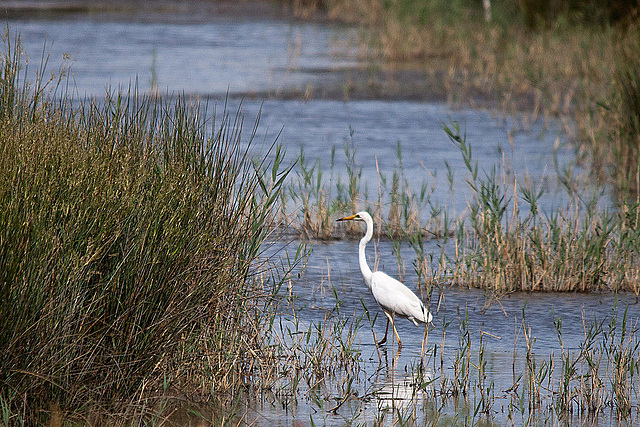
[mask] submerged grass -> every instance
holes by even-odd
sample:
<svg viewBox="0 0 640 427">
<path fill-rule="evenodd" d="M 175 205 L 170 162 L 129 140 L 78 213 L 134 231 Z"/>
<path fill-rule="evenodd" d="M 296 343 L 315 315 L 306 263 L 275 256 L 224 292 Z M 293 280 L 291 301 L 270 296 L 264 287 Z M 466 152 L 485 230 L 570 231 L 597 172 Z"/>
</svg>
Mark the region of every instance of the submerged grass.
<svg viewBox="0 0 640 427">
<path fill-rule="evenodd" d="M 198 103 L 180 96 L 170 100 L 139 94 L 134 87 L 126 93 L 109 92 L 104 100 L 75 101 L 64 94 L 64 79 L 46 81 L 43 67 L 30 82 L 18 38 L 6 35 L 0 80 L 0 398 L 4 423 L 42 424 L 56 416 L 94 422 L 109 414 L 146 416 L 149 400 L 173 391 L 191 396 L 236 390 L 246 384 L 247 378 L 273 362 L 262 333 L 269 316 L 273 283 L 261 283 L 255 274 L 262 267 L 256 263 L 273 218 L 274 208 L 286 170 L 280 170 L 283 152 L 254 159 L 250 148 L 253 134 L 246 138 L 242 131 L 242 115 L 225 113 L 209 122 Z"/>
<path fill-rule="evenodd" d="M 349 305 L 346 313 L 335 289 L 335 306 L 326 306 L 324 319 L 315 324 L 304 322 L 300 306 L 280 322 L 280 336 L 287 341 L 289 371 L 278 383 L 280 388 L 274 390 L 282 407 L 296 419 L 303 420 L 308 416 L 313 424 L 362 423 L 409 425 L 503 425 L 581 423 L 597 420 L 632 424 L 637 421 L 639 410 L 640 371 L 636 362 L 640 354 L 637 319 L 629 314 L 628 307 L 614 306 L 609 311 L 596 314 L 583 312 L 582 327 L 568 326 L 574 335 L 569 337 L 561 315 L 550 313 L 558 341 L 540 345 L 535 337 L 538 332 L 530 324 L 531 310 L 524 307 L 515 325 L 511 363 L 506 347 L 493 348 L 495 343 L 508 337 L 498 337 L 484 330 L 483 323 L 469 320 L 475 314 L 459 307 L 453 318 L 439 312 L 437 327 L 429 334 L 435 341 L 428 341 L 421 355 L 419 343 L 414 342 L 409 350 L 419 354 L 407 357 L 392 347 L 375 347 L 375 319 L 364 305 L 363 315 L 347 312 L 359 304 Z"/>
</svg>

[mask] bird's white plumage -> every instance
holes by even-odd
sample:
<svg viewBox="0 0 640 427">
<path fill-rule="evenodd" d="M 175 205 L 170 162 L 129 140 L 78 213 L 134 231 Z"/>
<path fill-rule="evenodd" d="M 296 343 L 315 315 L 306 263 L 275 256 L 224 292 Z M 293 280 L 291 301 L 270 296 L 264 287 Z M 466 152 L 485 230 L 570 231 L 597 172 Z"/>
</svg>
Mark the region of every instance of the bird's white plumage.
<svg viewBox="0 0 640 427">
<path fill-rule="evenodd" d="M 365 252 L 366 244 L 371 240 L 373 233 L 373 221 L 371 216 L 366 212 L 359 212 L 351 216 L 338 219 L 338 221 L 355 220 L 365 222 L 367 227 L 365 236 L 361 239 L 359 247 L 359 263 L 364 280 L 369 287 L 375 299 L 385 313 L 392 324 L 400 346 L 401 345 L 399 337 L 393 323 L 393 316 L 397 316 L 408 319 L 416 325 L 420 322 L 424 323 L 428 323 L 432 321 L 432 316 L 418 297 L 407 287 L 399 281 L 381 271 L 372 272 L 367 263 Z M 383 343 L 386 339 L 386 332 L 383 341 Z"/>
<path fill-rule="evenodd" d="M 405 285 L 381 271 L 377 271 L 372 274 L 371 289 L 374 297 L 383 310 L 393 313 L 397 316 L 408 319 L 416 325 L 420 322 L 425 323 L 431 322 L 432 318 L 429 312 L 425 308 L 421 300 L 409 289 Z"/>
</svg>

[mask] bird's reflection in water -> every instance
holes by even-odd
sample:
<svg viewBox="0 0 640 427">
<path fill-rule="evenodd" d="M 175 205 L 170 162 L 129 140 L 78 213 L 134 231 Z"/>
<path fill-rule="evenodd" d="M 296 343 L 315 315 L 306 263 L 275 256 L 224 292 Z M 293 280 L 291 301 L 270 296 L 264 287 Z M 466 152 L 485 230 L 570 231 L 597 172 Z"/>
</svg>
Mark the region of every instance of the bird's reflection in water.
<svg viewBox="0 0 640 427">
<path fill-rule="evenodd" d="M 425 401 L 433 390 L 432 381 L 432 372 L 421 367 L 421 364 L 413 365 L 405 365 L 399 366 L 401 351 L 401 347 L 394 352 L 390 349 L 385 348 L 381 350 L 381 368 L 378 372 L 381 377 L 377 380 L 382 386 L 377 394 L 378 406 L 381 409 L 402 410 L 409 409 L 418 405 Z"/>
</svg>

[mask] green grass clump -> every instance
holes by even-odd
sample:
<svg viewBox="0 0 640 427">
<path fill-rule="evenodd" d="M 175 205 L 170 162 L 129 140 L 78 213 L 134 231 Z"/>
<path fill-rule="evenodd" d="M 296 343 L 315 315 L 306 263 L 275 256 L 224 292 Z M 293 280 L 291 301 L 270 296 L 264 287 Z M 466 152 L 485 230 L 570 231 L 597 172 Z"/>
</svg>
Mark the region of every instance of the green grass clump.
<svg viewBox="0 0 640 427">
<path fill-rule="evenodd" d="M 131 88 L 127 94 L 109 92 L 104 100 L 75 101 L 55 93 L 65 86 L 59 81 L 45 81 L 43 69 L 29 82 L 18 40 L 8 38 L 0 76 L 0 399 L 3 410 L 27 422 L 44 422 L 51 404 L 70 416 L 138 410 L 146 398 L 173 388 L 188 394 L 236 389 L 261 365 L 263 313 L 269 300 L 258 296 L 272 291 L 256 280 L 257 258 L 272 221 L 272 210 L 285 172 L 278 170 L 283 155 L 279 149 L 269 162 L 265 153 L 257 161 L 251 158 L 250 139 L 242 138 L 242 116 L 225 114 L 209 123 L 197 102 L 180 97 L 171 100 L 141 95 Z"/>
</svg>

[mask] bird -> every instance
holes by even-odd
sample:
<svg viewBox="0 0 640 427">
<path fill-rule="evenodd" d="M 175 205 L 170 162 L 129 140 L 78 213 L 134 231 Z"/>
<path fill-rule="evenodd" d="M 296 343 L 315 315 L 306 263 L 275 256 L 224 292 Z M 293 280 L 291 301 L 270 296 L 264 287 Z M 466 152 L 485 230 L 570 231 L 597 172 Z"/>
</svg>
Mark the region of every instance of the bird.
<svg viewBox="0 0 640 427">
<path fill-rule="evenodd" d="M 368 265 L 365 253 L 366 246 L 373 236 L 373 219 L 368 212 L 363 211 L 352 215 L 337 219 L 337 221 L 364 221 L 367 227 L 365 236 L 359 242 L 359 265 L 366 284 L 372 293 L 375 300 L 379 304 L 387 318 L 387 323 L 384 338 L 376 344 L 381 345 L 386 343 L 389 323 L 391 323 L 400 348 L 402 347 L 402 343 L 394 323 L 394 317 L 406 318 L 418 326 L 419 322 L 427 324 L 432 322 L 433 317 L 418 296 L 405 285 L 382 271 L 372 271 Z"/>
</svg>

